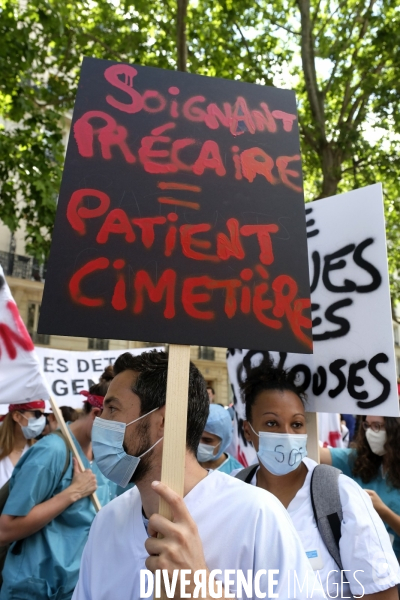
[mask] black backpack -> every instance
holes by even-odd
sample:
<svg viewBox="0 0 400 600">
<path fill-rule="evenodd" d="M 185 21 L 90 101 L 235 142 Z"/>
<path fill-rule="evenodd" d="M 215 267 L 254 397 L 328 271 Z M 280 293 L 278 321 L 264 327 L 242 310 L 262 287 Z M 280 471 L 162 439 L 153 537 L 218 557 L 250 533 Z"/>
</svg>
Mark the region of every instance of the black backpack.
<svg viewBox="0 0 400 600">
<path fill-rule="evenodd" d="M 342 509 L 339 492 L 338 477 L 343 472 L 334 467 L 326 465 L 317 465 L 314 470 L 311 479 L 311 501 L 315 520 L 320 534 L 327 549 L 341 571 L 343 570 L 340 555 L 339 543 L 341 536 L 341 524 L 343 517 Z M 259 466 L 258 462 L 238 472 L 235 477 L 244 482 L 250 484 Z"/>
<path fill-rule="evenodd" d="M 2 514 L 10 493 L 10 489 L 9 485 L 10 479 L 0 488 L 0 514 Z M 64 465 L 62 474 L 60 480 L 61 481 L 65 474 L 68 468 L 70 461 L 70 450 L 68 446 L 67 442 L 65 438 L 60 430 L 57 430 L 51 433 L 63 439 L 66 447 L 66 460 Z M 2 577 L 2 573 L 7 554 L 10 547 L 12 543 L 0 546 L 0 588 L 3 582 Z M 17 544 L 20 543 L 24 540 L 18 540 Z"/>
</svg>

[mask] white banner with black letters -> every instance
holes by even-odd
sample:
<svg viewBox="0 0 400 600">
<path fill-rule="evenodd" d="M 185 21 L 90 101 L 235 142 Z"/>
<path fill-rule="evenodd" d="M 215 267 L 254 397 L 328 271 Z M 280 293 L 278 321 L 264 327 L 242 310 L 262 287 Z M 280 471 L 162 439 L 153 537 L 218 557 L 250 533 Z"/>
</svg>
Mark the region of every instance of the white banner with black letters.
<svg viewBox="0 0 400 600">
<path fill-rule="evenodd" d="M 240 396 L 239 381 L 246 376 L 246 371 L 269 354 L 275 357 L 276 362 L 298 374 L 298 380 L 304 384 L 308 397 L 307 410 L 311 412 L 366 414 L 389 416 L 399 416 L 391 306 L 390 301 L 382 191 L 380 183 L 371 186 L 315 202 L 306 206 L 313 323 L 314 355 L 260 352 L 256 350 L 229 349 L 228 354 L 228 370 L 234 392 L 239 442 L 244 453 L 248 447 L 242 435 L 242 421 L 244 417 L 244 406 Z"/>
<path fill-rule="evenodd" d="M 36 347 L 36 352 L 39 359 L 42 371 L 51 389 L 54 398 L 59 406 L 70 406 L 74 408 L 82 408 L 84 398 L 79 392 L 83 390 L 88 390 L 91 385 L 98 382 L 100 377 L 107 366 L 112 365 L 121 354 L 129 352 L 135 356 L 143 352 L 152 350 L 152 348 L 137 348 L 117 350 L 81 351 L 68 351 L 51 348 Z M 161 346 L 156 350 L 164 350 Z"/>
</svg>

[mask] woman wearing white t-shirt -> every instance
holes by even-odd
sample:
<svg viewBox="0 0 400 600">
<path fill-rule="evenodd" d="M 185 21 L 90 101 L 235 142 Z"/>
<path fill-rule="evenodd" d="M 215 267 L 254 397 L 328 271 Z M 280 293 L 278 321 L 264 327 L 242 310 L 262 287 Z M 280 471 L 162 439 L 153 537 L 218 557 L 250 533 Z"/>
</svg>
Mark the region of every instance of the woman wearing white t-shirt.
<svg viewBox="0 0 400 600">
<path fill-rule="evenodd" d="M 296 385 L 292 374 L 274 367 L 272 361 L 263 363 L 249 372 L 242 387 L 246 404 L 245 436 L 255 447 L 260 463 L 250 483 L 271 492 L 283 503 L 290 515 L 314 570 L 318 572 L 323 586 L 328 597 L 345 598 L 361 596 L 375 600 L 397 600 L 398 566 L 387 532 L 368 495 L 352 480 L 344 475 L 339 475 L 338 483 L 343 515 L 339 545 L 341 560 L 346 579 L 342 585 L 340 570 L 325 545 L 317 527 L 312 507 L 310 487 L 311 475 L 318 463 L 306 457 L 306 423 L 304 406 L 305 398 L 301 389 Z"/>
<path fill-rule="evenodd" d="M 32 444 L 34 438 L 41 434 L 46 424 L 46 420 L 43 414 L 45 403 L 43 400 L 39 400 L 23 404 L 10 404 L 8 414 L 6 414 L 0 428 L 0 489 L 10 478 L 15 466 L 23 454 Z"/>
</svg>

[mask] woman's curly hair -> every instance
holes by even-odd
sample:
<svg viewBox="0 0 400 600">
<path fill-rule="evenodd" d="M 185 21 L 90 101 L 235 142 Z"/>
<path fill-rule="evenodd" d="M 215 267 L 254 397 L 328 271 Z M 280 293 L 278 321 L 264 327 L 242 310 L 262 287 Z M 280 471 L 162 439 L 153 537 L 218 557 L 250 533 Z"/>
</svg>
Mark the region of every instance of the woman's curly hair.
<svg viewBox="0 0 400 600">
<path fill-rule="evenodd" d="M 384 457 L 386 470 L 385 474 L 386 480 L 393 488 L 400 489 L 400 471 L 399 467 L 400 457 L 400 418 L 394 417 L 384 417 L 387 440 L 385 446 L 386 453 L 383 458 L 373 453 L 368 443 L 362 423 L 366 420 L 366 416 L 363 416 L 357 434 L 355 441 L 355 448 L 357 452 L 352 468 L 352 473 L 356 476 L 360 477 L 363 483 L 368 483 L 378 476 L 379 469 L 382 464 Z"/>
<path fill-rule="evenodd" d="M 252 407 L 259 393 L 263 391 L 276 390 L 281 392 L 288 391 L 292 392 L 298 396 L 304 406 L 306 402 L 306 395 L 303 388 L 295 383 L 296 373 L 279 367 L 275 367 L 272 357 L 265 357 L 262 363 L 258 366 L 248 370 L 246 379 L 240 383 L 246 406 L 246 419 L 251 422 L 251 415 Z"/>
</svg>

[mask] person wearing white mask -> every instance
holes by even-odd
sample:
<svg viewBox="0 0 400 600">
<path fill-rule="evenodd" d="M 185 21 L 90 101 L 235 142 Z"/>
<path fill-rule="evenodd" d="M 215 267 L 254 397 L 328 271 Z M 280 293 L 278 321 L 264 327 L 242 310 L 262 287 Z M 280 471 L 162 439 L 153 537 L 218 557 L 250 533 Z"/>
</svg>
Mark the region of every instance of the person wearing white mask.
<svg viewBox="0 0 400 600">
<path fill-rule="evenodd" d="M 335 493 L 340 497 L 342 521 L 336 511 L 338 531 L 336 562 L 333 557 L 334 552 L 316 521 L 313 508 L 315 500 L 311 490 L 311 483 L 317 463 L 307 457 L 307 432 L 305 412 L 305 396 L 301 388 L 295 384 L 295 374 L 273 366 L 273 360 L 266 360 L 259 366 L 250 370 L 242 386 L 246 407 L 245 436 L 253 444 L 258 456 L 258 464 L 234 475 L 250 484 L 264 489 L 275 495 L 286 508 L 302 541 L 305 552 L 324 586 L 327 597 L 360 597 L 373 600 L 397 600 L 397 586 L 400 581 L 398 564 L 383 523 L 376 512 L 368 495 L 350 478 L 331 469 L 326 470 L 335 476 L 335 480 L 328 478 L 330 489 L 318 489 L 319 494 L 324 495 L 328 503 Z M 344 582 L 341 570 L 346 571 Z M 334 535 L 334 524 L 330 532 Z"/>
<path fill-rule="evenodd" d="M 368 415 L 363 416 L 352 448 L 325 448 L 320 450 L 322 463 L 330 464 L 340 469 L 367 491 L 376 510 L 385 524 L 393 544 L 393 549 L 400 562 L 400 418 Z"/>
<path fill-rule="evenodd" d="M 229 474 L 235 469 L 242 468 L 242 465 L 233 457 L 225 452 L 232 440 L 233 432 L 232 420 L 228 410 L 217 404 L 210 404 L 210 411 L 204 431 L 201 437 L 197 452 L 197 458 L 203 468 L 217 470 Z"/>
<path fill-rule="evenodd" d="M 15 466 L 21 457 L 33 443 L 34 439 L 42 433 L 46 424 L 46 418 L 43 414 L 45 407 L 45 402 L 42 400 L 37 400 L 28 403 L 14 404 L 9 405 L 8 413 L 3 417 L 0 430 L 0 489 L 9 480 L 13 472 Z"/>
</svg>

